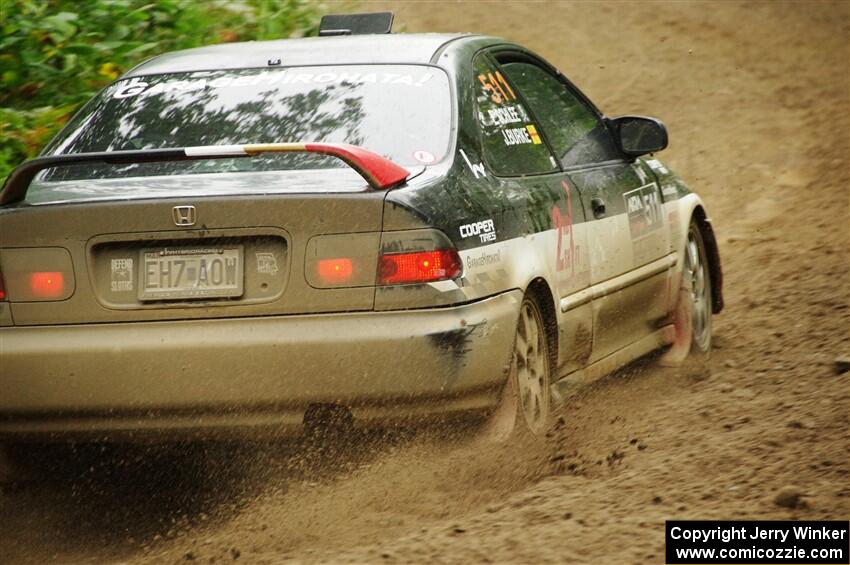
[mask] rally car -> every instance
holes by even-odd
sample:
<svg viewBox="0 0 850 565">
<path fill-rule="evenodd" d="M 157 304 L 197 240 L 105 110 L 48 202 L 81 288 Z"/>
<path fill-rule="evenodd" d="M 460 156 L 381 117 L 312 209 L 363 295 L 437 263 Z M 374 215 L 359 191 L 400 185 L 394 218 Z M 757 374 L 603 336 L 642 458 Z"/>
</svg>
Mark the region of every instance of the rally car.
<svg viewBox="0 0 850 565">
<path fill-rule="evenodd" d="M 327 409 L 342 410 L 360 426 L 412 422 L 460 414 L 496 418 L 510 429 L 542 434 L 554 405 L 579 386 L 654 350 L 667 347 L 666 360 L 680 363 L 689 351 L 704 354 L 711 348 L 711 319 L 722 308 L 721 267 L 711 223 L 702 200 L 652 154 L 667 146 L 667 129 L 656 119 L 636 116 L 606 117 L 560 72 L 531 50 L 499 38 L 470 34 L 388 34 L 387 14 L 325 18 L 320 37 L 218 45 L 159 55 L 130 70 L 84 106 L 37 158 L 23 164 L 8 177 L 0 197 L 0 442 L 218 435 L 236 432 L 296 433 Z"/>
</svg>

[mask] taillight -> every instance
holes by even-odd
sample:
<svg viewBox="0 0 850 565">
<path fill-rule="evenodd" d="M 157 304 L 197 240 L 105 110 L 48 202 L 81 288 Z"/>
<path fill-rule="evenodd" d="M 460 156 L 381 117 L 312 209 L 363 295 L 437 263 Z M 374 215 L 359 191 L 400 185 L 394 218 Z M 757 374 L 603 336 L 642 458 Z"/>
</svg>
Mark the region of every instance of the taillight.
<svg viewBox="0 0 850 565">
<path fill-rule="evenodd" d="M 305 278 L 310 286 L 321 289 L 342 288 L 361 288 L 374 286 L 380 234 L 376 232 L 323 235 L 315 236 L 308 240 L 305 256 Z"/>
<path fill-rule="evenodd" d="M 33 296 L 37 298 L 49 298 L 49 299 L 62 297 L 65 293 L 64 276 L 62 272 L 32 272 L 29 277 L 29 288 Z"/>
<path fill-rule="evenodd" d="M 352 260 L 349 258 L 332 258 L 330 259 L 320 259 L 317 263 L 318 272 L 321 282 L 327 285 L 337 285 L 350 281 L 354 272 Z"/>
<path fill-rule="evenodd" d="M 440 249 L 438 250 L 409 253 L 385 254 L 380 257 L 378 273 L 378 283 L 384 285 L 432 282 L 456 278 L 462 271 L 462 263 L 456 249 Z"/>
<path fill-rule="evenodd" d="M 0 248 L 0 265 L 2 265 L 2 282 L 0 282 L 0 300 L 6 300 L 12 303 L 19 302 L 59 301 L 67 299 L 74 293 L 75 284 L 70 253 L 64 248 Z"/>
</svg>

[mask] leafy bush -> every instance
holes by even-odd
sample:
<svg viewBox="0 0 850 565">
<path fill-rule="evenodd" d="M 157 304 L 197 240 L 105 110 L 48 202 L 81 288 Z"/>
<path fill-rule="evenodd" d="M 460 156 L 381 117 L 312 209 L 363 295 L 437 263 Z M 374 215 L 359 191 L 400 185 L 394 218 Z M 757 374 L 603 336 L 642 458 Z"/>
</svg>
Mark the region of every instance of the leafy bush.
<svg viewBox="0 0 850 565">
<path fill-rule="evenodd" d="M 24 159 L 34 156 L 82 104 L 101 88 L 143 60 L 163 52 L 222 42 L 297 37 L 313 33 L 318 27 L 318 6 L 305 0 L 0 0 L 0 181 Z"/>
</svg>

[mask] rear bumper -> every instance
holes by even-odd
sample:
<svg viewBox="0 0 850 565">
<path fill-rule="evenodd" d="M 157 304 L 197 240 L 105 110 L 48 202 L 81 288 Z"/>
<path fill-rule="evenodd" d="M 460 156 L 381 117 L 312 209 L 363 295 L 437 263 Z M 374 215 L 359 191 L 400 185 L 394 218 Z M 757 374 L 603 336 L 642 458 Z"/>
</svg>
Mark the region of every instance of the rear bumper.
<svg viewBox="0 0 850 565">
<path fill-rule="evenodd" d="M 305 410 L 310 404 L 333 403 L 350 407 L 356 422 L 369 423 L 489 409 L 494 405 L 508 368 L 521 292 L 514 291 L 465 305 L 441 309 L 233 319 L 0 328 L 0 438 L 48 437 L 82 435 L 106 439 L 168 434 L 213 435 L 252 432 L 283 434 L 299 432 Z"/>
</svg>

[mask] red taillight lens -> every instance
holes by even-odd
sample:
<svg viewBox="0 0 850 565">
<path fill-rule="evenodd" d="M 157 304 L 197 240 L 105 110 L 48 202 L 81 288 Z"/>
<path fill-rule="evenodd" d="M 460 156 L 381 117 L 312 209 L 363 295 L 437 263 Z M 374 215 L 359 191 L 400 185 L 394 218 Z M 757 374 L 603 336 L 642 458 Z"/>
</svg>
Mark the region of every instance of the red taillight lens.
<svg viewBox="0 0 850 565">
<path fill-rule="evenodd" d="M 327 284 L 338 284 L 347 282 L 351 280 L 353 273 L 353 265 L 351 259 L 347 258 L 334 258 L 332 259 L 322 259 L 318 261 L 318 272 L 321 282 Z"/>
<path fill-rule="evenodd" d="M 0 301 L 6 301 L 8 298 L 5 286 L 5 281 L 3 277 L 2 272 L 0 272 Z"/>
<path fill-rule="evenodd" d="M 462 263 L 456 249 L 442 249 L 440 250 L 410 253 L 382 255 L 379 264 L 379 283 L 384 285 L 429 282 L 451 279 L 459 276 L 462 270 Z"/>
<path fill-rule="evenodd" d="M 30 274 L 29 281 L 29 286 L 30 290 L 35 297 L 42 298 L 55 298 L 63 296 L 65 291 L 64 276 L 62 272 L 35 272 Z"/>
</svg>

